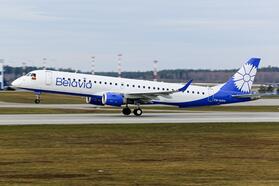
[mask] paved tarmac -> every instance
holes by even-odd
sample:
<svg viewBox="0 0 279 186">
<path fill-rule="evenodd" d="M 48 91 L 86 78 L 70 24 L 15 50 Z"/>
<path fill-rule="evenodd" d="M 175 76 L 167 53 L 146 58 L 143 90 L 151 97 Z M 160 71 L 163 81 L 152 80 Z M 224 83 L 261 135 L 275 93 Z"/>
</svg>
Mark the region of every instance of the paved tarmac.
<svg viewBox="0 0 279 186">
<path fill-rule="evenodd" d="M 152 113 L 145 113 L 140 117 L 130 116 L 126 117 L 121 114 L 109 114 L 109 109 L 107 114 L 44 114 L 0 115 L 0 125 L 16 125 L 39 124 L 110 124 L 112 123 L 117 124 L 124 123 L 128 124 L 143 123 L 200 123 L 223 122 L 279 122 L 279 116 L 278 112 L 205 112 L 191 112 L 171 113 L 172 112 L 179 112 L 179 110 L 174 111 L 170 109 L 169 113 Z M 34 108 L 79 109 L 94 109 L 98 108 L 106 110 L 106 108 L 85 104 L 38 104 L 40 105 L 32 104 L 28 104 L 8 103 L 0 102 L 0 108 Z M 257 101 L 234 104 L 231 105 L 262 106 L 279 106 L 279 99 L 262 99 Z"/>
<path fill-rule="evenodd" d="M 245 102 L 232 104 L 225 105 L 228 106 L 279 106 L 279 99 L 261 99 L 257 100 L 248 102 Z"/>
<path fill-rule="evenodd" d="M 104 108 L 102 107 L 101 107 L 89 104 L 43 104 L 25 103 L 14 103 L 0 102 L 0 108 L 42 108 L 59 109 L 89 109 Z"/>
<path fill-rule="evenodd" d="M 45 108 L 64 109 L 88 109 L 105 108 L 103 107 L 96 106 L 89 104 L 46 104 L 22 103 L 14 103 L 0 102 L 0 108 Z M 226 106 L 279 106 L 279 99 L 259 99 L 261 100 L 250 101 L 252 102 L 246 102 L 233 104 L 223 105 Z M 150 105 L 153 106 L 157 106 L 155 105 Z M 162 105 L 160 106 L 164 106 L 166 105 Z"/>
<path fill-rule="evenodd" d="M 155 123 L 205 123 L 238 122 L 279 122 L 279 116 L 278 112 L 261 112 L 257 113 L 251 112 L 188 112 L 186 113 L 144 113 L 144 115 L 140 117 L 130 116 L 124 116 L 120 114 L 33 114 L 11 115 L 0 115 L 0 125 L 24 125 L 53 124 L 132 124 Z"/>
</svg>

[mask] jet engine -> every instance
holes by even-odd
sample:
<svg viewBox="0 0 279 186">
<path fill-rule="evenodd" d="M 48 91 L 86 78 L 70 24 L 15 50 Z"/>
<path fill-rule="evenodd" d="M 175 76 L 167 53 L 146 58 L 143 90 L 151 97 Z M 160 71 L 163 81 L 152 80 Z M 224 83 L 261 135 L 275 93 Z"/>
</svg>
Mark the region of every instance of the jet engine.
<svg viewBox="0 0 279 186">
<path fill-rule="evenodd" d="M 86 102 L 87 104 L 100 105 L 104 105 L 102 102 L 102 96 L 89 96 L 91 97 L 86 97 Z"/>
<path fill-rule="evenodd" d="M 122 105 L 126 103 L 125 99 L 123 95 L 118 93 L 114 93 L 108 92 L 109 93 L 104 93 L 102 99 L 102 103 L 105 105 L 116 106 L 120 107 Z"/>
</svg>

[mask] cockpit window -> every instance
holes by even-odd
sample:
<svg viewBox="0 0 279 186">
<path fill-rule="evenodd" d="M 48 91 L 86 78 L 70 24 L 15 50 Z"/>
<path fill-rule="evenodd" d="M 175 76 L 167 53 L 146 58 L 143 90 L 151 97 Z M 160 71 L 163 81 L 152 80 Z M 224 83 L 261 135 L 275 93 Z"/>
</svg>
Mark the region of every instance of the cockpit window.
<svg viewBox="0 0 279 186">
<path fill-rule="evenodd" d="M 31 78 L 32 80 L 36 80 L 36 73 L 31 73 Z"/>
</svg>

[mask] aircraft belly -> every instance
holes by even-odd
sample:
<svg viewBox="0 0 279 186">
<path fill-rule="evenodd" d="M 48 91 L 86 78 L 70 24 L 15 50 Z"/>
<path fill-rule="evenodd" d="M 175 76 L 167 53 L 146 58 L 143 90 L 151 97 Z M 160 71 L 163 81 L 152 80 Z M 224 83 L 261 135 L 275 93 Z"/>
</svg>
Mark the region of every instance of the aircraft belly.
<svg viewBox="0 0 279 186">
<path fill-rule="evenodd" d="M 160 96 L 159 95 L 158 99 L 154 99 L 153 102 L 171 103 L 180 103 L 191 102 L 201 100 L 206 98 L 206 96 L 200 96 L 186 95 L 176 94 L 178 95 L 173 95 L 169 98 L 164 97 Z"/>
</svg>

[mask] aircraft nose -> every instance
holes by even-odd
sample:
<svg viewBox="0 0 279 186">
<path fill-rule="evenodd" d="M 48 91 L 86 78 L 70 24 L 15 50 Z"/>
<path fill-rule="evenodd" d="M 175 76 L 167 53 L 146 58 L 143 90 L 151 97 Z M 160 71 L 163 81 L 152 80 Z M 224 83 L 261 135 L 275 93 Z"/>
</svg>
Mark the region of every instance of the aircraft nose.
<svg viewBox="0 0 279 186">
<path fill-rule="evenodd" d="M 14 87 L 16 87 L 20 86 L 21 83 L 21 79 L 19 78 L 15 80 L 10 84 Z"/>
</svg>

